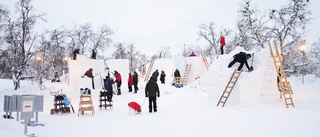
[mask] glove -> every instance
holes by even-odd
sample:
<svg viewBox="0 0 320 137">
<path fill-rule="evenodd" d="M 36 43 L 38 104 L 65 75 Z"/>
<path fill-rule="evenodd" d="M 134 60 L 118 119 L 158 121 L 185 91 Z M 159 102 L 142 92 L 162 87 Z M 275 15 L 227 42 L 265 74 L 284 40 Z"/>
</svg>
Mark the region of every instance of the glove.
<svg viewBox="0 0 320 137">
<path fill-rule="evenodd" d="M 158 94 L 158 99 L 160 96 L 160 94 Z"/>
<path fill-rule="evenodd" d="M 148 95 L 145 96 L 148 97 Z"/>
</svg>

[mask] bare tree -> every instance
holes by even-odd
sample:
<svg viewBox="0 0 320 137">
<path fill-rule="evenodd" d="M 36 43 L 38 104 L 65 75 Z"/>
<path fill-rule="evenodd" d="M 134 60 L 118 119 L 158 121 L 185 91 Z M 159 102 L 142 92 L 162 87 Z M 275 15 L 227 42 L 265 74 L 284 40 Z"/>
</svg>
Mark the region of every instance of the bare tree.
<svg viewBox="0 0 320 137">
<path fill-rule="evenodd" d="M 116 43 L 114 44 L 115 50 L 112 55 L 115 59 L 126 59 L 127 58 L 126 49 L 124 45 L 124 43 Z"/>
<path fill-rule="evenodd" d="M 75 25 L 73 30 L 70 31 L 70 36 L 72 40 L 72 45 L 74 48 L 72 50 L 79 48 L 81 54 L 85 54 L 86 52 L 90 51 L 89 44 L 90 46 L 90 39 L 91 39 L 93 34 L 92 25 L 89 23 L 85 23 L 87 24 L 81 25 L 79 26 Z"/>
<path fill-rule="evenodd" d="M 16 10 L 18 14 L 18 19 L 13 19 L 12 17 L 8 17 L 4 26 L 4 33 L 0 33 L 5 36 L 5 47 L 2 48 L 1 51 L 5 56 L 7 58 L 8 64 L 12 69 L 13 75 L 14 87 L 15 91 L 19 86 L 20 80 L 21 75 L 25 68 L 27 63 L 34 55 L 33 48 L 37 39 L 39 35 L 33 33 L 33 29 L 35 25 L 38 20 L 43 20 L 44 14 L 39 14 L 35 13 L 33 6 L 31 4 L 31 0 L 19 0 L 16 4 Z"/>
<path fill-rule="evenodd" d="M 265 24 L 271 19 L 265 19 L 265 16 L 258 17 L 260 16 L 258 14 L 260 11 L 254 8 L 251 3 L 251 0 L 245 0 L 243 4 L 241 6 L 240 4 L 240 9 L 238 13 L 239 18 L 237 22 L 237 26 L 239 39 L 237 46 L 238 45 L 242 47 L 247 50 L 251 50 L 252 48 L 261 49 L 259 48 L 264 48 L 264 44 L 265 44 L 267 40 L 267 36 L 266 32 L 267 28 Z"/>
<path fill-rule="evenodd" d="M 308 72 L 311 74 L 315 74 L 318 77 L 320 77 L 320 68 L 319 70 L 320 66 L 320 39 L 319 37 L 318 41 L 312 44 L 311 49 L 310 55 L 308 57 L 310 61 L 309 66 Z"/>
<path fill-rule="evenodd" d="M 99 32 L 94 32 L 91 40 L 93 44 L 93 48 L 91 49 L 99 50 L 97 49 L 101 50 L 101 52 L 105 51 L 107 47 L 109 47 L 112 42 L 112 39 L 111 41 L 110 36 L 114 34 L 112 30 L 106 25 L 104 25 L 97 31 Z"/>
<path fill-rule="evenodd" d="M 210 56 L 214 55 L 218 55 L 220 44 L 219 45 L 220 35 L 224 35 L 226 37 L 231 34 L 232 31 L 226 28 L 220 27 L 219 31 L 217 33 L 216 31 L 216 27 L 214 22 L 207 23 L 209 24 L 204 23 L 199 26 L 200 30 L 199 29 L 198 36 L 199 34 L 200 38 L 204 38 L 205 40 L 209 42 L 209 46 L 205 49 L 203 51 L 206 55 Z M 229 50 L 225 52 L 229 52 Z M 228 45 L 228 44 L 229 43 L 225 44 Z"/>
<path fill-rule="evenodd" d="M 170 58 L 171 57 L 170 48 L 171 47 L 161 47 L 161 48 L 160 52 L 159 50 L 156 56 L 158 58 Z"/>
<path fill-rule="evenodd" d="M 312 14 L 311 13 L 308 9 L 309 1 L 307 0 L 290 0 L 289 4 L 283 7 L 278 10 L 275 9 L 271 10 L 270 14 L 270 18 L 271 18 L 273 24 L 269 29 L 273 36 L 279 43 L 281 50 L 281 54 L 283 57 L 283 53 L 287 51 L 286 47 L 295 46 L 294 42 L 295 43 L 299 42 L 305 34 L 306 30 L 305 29 L 306 25 L 309 23 L 310 19 L 308 16 Z"/>
<path fill-rule="evenodd" d="M 136 46 L 135 48 L 134 43 L 132 43 L 128 45 L 127 48 L 127 57 L 128 55 L 127 59 L 128 58 L 130 62 L 130 70 L 132 71 L 134 67 L 133 68 L 134 64 L 133 63 L 135 62 L 135 58 L 134 60 L 135 56 L 134 53 L 135 55 L 135 50 Z"/>
<path fill-rule="evenodd" d="M 216 33 L 215 30 L 216 29 L 215 24 L 214 22 L 211 22 L 207 24 L 205 23 L 204 23 L 199 26 L 200 30 L 199 29 L 198 36 L 199 34 L 200 38 L 203 38 L 209 42 L 209 46 L 207 50 L 203 51 L 208 55 L 212 55 L 212 53 L 214 53 L 213 55 L 217 55 L 218 53 L 218 44 L 216 42 L 219 38 Z"/>
</svg>

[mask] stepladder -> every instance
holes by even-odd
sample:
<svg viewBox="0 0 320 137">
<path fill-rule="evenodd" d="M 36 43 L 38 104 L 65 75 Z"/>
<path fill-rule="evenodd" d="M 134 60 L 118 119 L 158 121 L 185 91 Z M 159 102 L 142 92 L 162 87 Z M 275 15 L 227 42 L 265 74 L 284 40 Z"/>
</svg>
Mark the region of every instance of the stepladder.
<svg viewBox="0 0 320 137">
<path fill-rule="evenodd" d="M 233 90 L 234 86 L 235 86 L 242 71 L 237 71 L 237 69 L 235 69 L 231 76 L 229 81 L 218 102 L 217 106 L 219 106 L 221 103 L 223 108 L 228 99 L 230 95 Z"/>
<path fill-rule="evenodd" d="M 187 84 L 189 75 L 191 68 L 191 64 L 186 64 L 186 68 L 184 74 L 184 76 L 182 80 L 182 84 L 185 85 Z"/>
<path fill-rule="evenodd" d="M 278 89 L 280 92 L 280 96 L 281 100 L 283 98 L 285 102 L 285 104 L 287 108 L 291 105 L 293 107 L 294 107 L 294 103 L 292 97 L 293 92 L 290 85 L 290 82 L 288 82 L 284 68 L 282 59 L 280 55 L 276 41 L 273 41 L 274 45 L 274 48 L 272 45 L 269 39 L 268 42 L 270 50 L 271 55 L 273 59 L 277 75 L 277 85 Z"/>
<path fill-rule="evenodd" d="M 87 111 L 91 111 L 92 115 L 94 115 L 94 113 L 95 113 L 93 104 L 92 100 L 91 95 L 81 95 L 80 98 L 78 113 L 78 117 L 80 113 L 83 115 L 84 115 L 84 112 Z"/>
</svg>

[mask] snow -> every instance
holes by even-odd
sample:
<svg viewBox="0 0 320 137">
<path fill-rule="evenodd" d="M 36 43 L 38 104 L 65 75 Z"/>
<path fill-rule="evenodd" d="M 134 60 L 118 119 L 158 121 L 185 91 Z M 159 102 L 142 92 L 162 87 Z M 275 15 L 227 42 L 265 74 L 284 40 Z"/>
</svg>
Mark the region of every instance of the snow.
<svg viewBox="0 0 320 137">
<path fill-rule="evenodd" d="M 224 107 L 216 106 L 224 89 L 228 82 L 233 71 L 239 67 L 237 63 L 231 68 L 227 68 L 228 63 L 232 60 L 232 56 L 244 49 L 238 48 L 229 54 L 222 55 L 217 59 L 213 60 L 208 72 L 196 80 L 181 88 L 176 88 L 171 85 L 172 76 L 168 73 L 166 79 L 168 80 L 166 84 L 162 84 L 158 81 L 160 88 L 161 95 L 158 99 L 158 112 L 154 113 L 148 113 L 148 99 L 145 98 L 144 89 L 146 84 L 142 78 L 139 83 L 139 90 L 137 94 L 128 93 L 126 82 L 123 82 L 122 89 L 122 95 L 113 97 L 114 103 L 113 109 L 101 110 L 98 107 L 98 102 L 99 90 L 92 90 L 92 97 L 94 102 L 95 112 L 93 116 L 89 112 L 79 116 L 77 112 L 80 92 L 74 92 L 73 87 L 64 82 L 58 83 L 44 83 L 46 90 L 40 91 L 39 86 L 28 81 L 22 81 L 20 90 L 14 91 L 11 80 L 1 80 L 0 89 L 0 106 L 4 105 L 4 95 L 14 95 L 35 94 L 44 96 L 44 112 L 39 112 L 39 123 L 45 124 L 45 126 L 28 127 L 28 133 L 34 133 L 38 137 L 55 137 L 59 136 L 72 137 L 100 137 L 104 136 L 117 137 L 130 136 L 177 137 L 203 137 L 222 136 L 231 137 L 235 136 L 240 137 L 256 136 L 263 137 L 284 137 L 288 136 L 293 137 L 320 137 L 320 91 L 320 80 L 312 76 L 306 76 L 304 84 L 301 83 L 301 77 L 293 77 L 287 78 L 293 90 L 293 100 L 295 104 L 295 108 L 286 108 L 284 100 L 280 99 L 276 84 L 276 78 L 275 71 L 269 50 L 253 51 L 249 51 L 246 53 L 255 53 L 253 66 L 255 71 L 249 73 L 245 67 L 226 104 Z M 50 115 L 50 111 L 53 107 L 53 97 L 49 91 L 59 91 L 61 88 L 70 99 L 76 113 L 60 114 Z M 0 118 L 0 137 L 24 137 L 24 125 L 19 122 L 15 119 L 8 119 Z M 139 115 L 129 115 L 129 110 L 127 104 L 134 100 L 142 106 L 142 113 Z M 167 63 L 162 63 L 159 65 L 156 61 L 154 66 L 160 66 L 164 69 L 171 69 L 174 61 Z M 5 114 L 2 107 L 0 107 L 0 113 Z M 16 117 L 15 111 L 12 117 Z M 251 66 L 251 59 L 248 64 Z"/>
</svg>

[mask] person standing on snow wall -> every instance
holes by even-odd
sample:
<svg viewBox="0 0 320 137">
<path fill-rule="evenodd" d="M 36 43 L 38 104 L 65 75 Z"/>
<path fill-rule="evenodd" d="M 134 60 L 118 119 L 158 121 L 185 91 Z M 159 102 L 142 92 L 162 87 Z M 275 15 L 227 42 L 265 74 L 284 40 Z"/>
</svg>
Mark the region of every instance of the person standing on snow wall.
<svg viewBox="0 0 320 137">
<path fill-rule="evenodd" d="M 145 90 L 145 96 L 148 97 L 149 97 L 149 111 L 151 114 L 152 110 L 157 113 L 157 103 L 156 101 L 158 96 L 158 98 L 160 97 L 160 93 L 158 84 L 156 82 L 156 78 L 152 76 L 146 85 Z"/>
<path fill-rule="evenodd" d="M 225 54 L 224 53 L 224 51 L 223 47 L 224 47 L 226 43 L 225 42 L 225 38 L 222 34 L 220 37 L 220 47 L 221 55 Z"/>
</svg>

